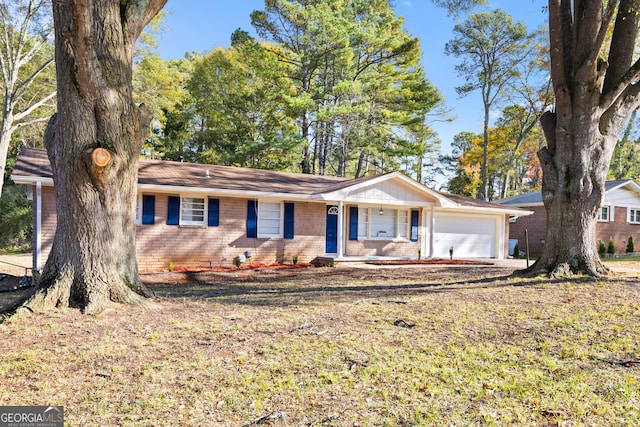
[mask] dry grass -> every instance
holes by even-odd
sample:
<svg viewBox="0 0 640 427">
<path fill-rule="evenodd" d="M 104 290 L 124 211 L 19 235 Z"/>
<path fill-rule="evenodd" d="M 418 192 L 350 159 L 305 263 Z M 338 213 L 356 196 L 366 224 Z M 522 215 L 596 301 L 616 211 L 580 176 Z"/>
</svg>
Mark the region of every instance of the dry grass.
<svg viewBox="0 0 640 427">
<path fill-rule="evenodd" d="M 636 274 L 621 275 L 607 282 L 588 280 L 550 282 L 545 279 L 509 279 L 510 270 L 493 267 L 428 267 L 363 269 L 343 267 L 278 271 L 149 275 L 145 280 L 158 292 L 161 310 L 119 309 L 87 317 L 72 310 L 8 320 L 0 326 L 0 401 L 4 405 L 63 404 L 68 426 L 102 425 L 181 426 L 270 424 L 275 425 L 389 426 L 410 425 L 640 425 L 640 285 Z"/>
</svg>

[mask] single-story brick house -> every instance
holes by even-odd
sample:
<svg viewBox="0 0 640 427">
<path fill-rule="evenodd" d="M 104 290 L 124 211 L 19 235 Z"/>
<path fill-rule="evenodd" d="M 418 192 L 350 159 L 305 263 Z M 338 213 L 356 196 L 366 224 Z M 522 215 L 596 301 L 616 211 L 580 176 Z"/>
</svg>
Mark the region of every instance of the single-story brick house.
<svg viewBox="0 0 640 427">
<path fill-rule="evenodd" d="M 139 165 L 136 242 L 139 266 L 143 270 L 164 269 L 171 262 L 176 266 L 231 265 L 237 257 L 251 257 L 250 263 L 292 262 L 294 258 L 303 263 L 318 259 L 344 260 L 381 257 L 404 258 L 449 257 L 451 247 L 455 258 L 504 258 L 508 248 L 509 216 L 529 214 L 524 210 L 435 191 L 398 172 L 354 179 L 221 166 L 141 159 Z M 12 177 L 15 183 L 29 186 L 34 208 L 34 270 L 41 270 L 51 248 L 56 225 L 54 184 L 48 159 L 45 150 L 26 148 L 20 152 Z"/>
<path fill-rule="evenodd" d="M 636 247 L 640 247 L 640 186 L 634 180 L 617 180 L 605 182 L 605 196 L 596 226 L 596 241 L 602 241 L 607 245 L 611 237 L 614 242 L 616 252 L 625 252 L 629 236 L 632 236 Z M 498 200 L 498 204 L 530 210 L 533 214 L 522 217 L 515 216 L 511 218 L 511 223 L 509 229 L 509 237 L 511 241 L 510 254 L 517 240 L 520 250 L 525 250 L 525 230 L 527 230 L 530 255 L 534 257 L 539 256 L 542 252 L 546 234 L 547 218 L 541 192 L 537 191 Z"/>
</svg>

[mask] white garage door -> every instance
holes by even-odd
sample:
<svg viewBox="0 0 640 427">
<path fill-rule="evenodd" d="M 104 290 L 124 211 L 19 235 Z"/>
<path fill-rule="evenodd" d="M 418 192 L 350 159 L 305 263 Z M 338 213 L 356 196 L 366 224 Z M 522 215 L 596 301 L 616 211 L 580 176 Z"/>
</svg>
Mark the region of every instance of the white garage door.
<svg viewBox="0 0 640 427">
<path fill-rule="evenodd" d="M 496 217 L 474 217 L 446 214 L 441 213 L 440 215 L 436 216 L 434 230 L 434 257 L 449 257 L 449 249 L 453 247 L 453 256 L 457 258 L 491 258 L 496 257 L 495 245 L 496 239 Z"/>
</svg>

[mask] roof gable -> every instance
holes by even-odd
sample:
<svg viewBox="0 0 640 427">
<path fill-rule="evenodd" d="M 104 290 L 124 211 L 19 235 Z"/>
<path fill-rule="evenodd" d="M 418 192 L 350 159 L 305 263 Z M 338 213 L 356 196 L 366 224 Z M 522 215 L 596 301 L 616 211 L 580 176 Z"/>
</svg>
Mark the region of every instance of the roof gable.
<svg viewBox="0 0 640 427">
<path fill-rule="evenodd" d="M 628 180 L 626 181 L 612 181 L 610 186 L 606 187 L 605 202 L 606 204 L 610 204 L 616 206 L 640 206 L 640 186 L 634 180 Z"/>
<path fill-rule="evenodd" d="M 450 201 L 437 192 L 398 172 L 388 173 L 388 174 L 351 181 L 316 196 L 326 200 L 342 200 L 350 202 L 369 203 L 386 203 L 395 204 L 410 203 L 415 205 L 432 206 L 450 205 Z"/>
<path fill-rule="evenodd" d="M 633 180 L 615 180 L 605 182 L 605 198 L 604 203 L 611 204 L 618 206 L 640 205 L 640 186 Z M 543 206 L 541 190 L 505 198 L 495 202 L 499 204 L 522 207 L 533 206 Z"/>
</svg>

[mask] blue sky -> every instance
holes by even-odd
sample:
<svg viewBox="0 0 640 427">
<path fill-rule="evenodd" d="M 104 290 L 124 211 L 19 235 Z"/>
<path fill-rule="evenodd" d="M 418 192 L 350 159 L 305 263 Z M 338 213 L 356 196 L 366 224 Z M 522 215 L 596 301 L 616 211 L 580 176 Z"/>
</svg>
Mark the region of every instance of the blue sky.
<svg viewBox="0 0 640 427">
<path fill-rule="evenodd" d="M 464 83 L 456 74 L 454 67 L 458 60 L 443 53 L 446 42 L 453 38 L 452 30 L 456 22 L 441 9 L 433 6 L 430 0 L 395 0 L 395 14 L 404 17 L 406 30 L 413 36 L 420 38 L 423 52 L 423 64 L 428 78 L 444 95 L 447 105 L 457 118 L 453 123 L 432 123 L 442 142 L 442 152 L 450 152 L 450 144 L 454 135 L 462 131 L 481 132 L 483 112 L 479 93 L 475 92 L 460 99 L 454 89 Z M 207 52 L 217 46 L 228 47 L 230 43 L 230 36 L 235 29 L 240 28 L 253 33 L 253 29 L 250 24 L 250 14 L 253 10 L 265 8 L 263 0 L 169 0 L 164 9 L 169 12 L 164 24 L 165 28 L 159 42 L 159 54 L 166 59 L 183 57 L 186 52 Z M 530 31 L 536 28 L 545 22 L 546 17 L 541 8 L 547 4 L 547 0 L 489 0 L 491 9 L 500 8 L 512 15 L 515 19 L 524 21 Z"/>
</svg>

